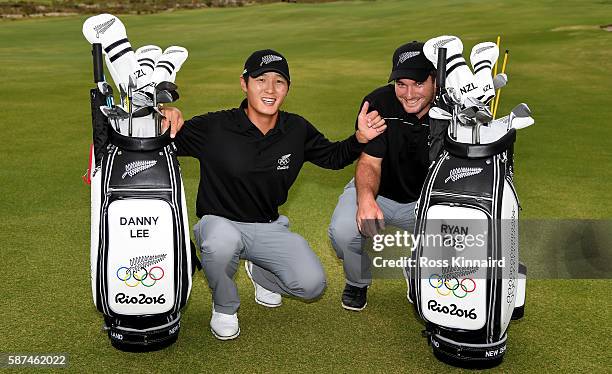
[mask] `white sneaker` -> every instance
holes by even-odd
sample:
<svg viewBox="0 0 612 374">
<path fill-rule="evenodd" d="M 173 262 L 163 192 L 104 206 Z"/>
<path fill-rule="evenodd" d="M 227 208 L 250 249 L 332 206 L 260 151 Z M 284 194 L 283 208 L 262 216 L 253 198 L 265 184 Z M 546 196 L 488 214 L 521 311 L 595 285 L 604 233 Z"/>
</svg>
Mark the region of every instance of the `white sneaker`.
<svg viewBox="0 0 612 374">
<path fill-rule="evenodd" d="M 255 289 L 255 299 L 256 303 L 266 307 L 273 308 L 278 307 L 282 305 L 282 296 L 279 294 L 268 290 L 261 286 L 255 282 L 252 276 L 252 269 L 253 263 L 249 260 L 245 261 L 245 266 L 246 272 L 248 276 L 253 284 Z"/>
<path fill-rule="evenodd" d="M 217 339 L 222 340 L 229 340 L 234 339 L 239 336 L 240 330 L 238 321 L 237 312 L 231 315 L 218 312 L 214 311 L 214 304 L 212 310 L 212 315 L 210 323 L 212 333 Z"/>
</svg>

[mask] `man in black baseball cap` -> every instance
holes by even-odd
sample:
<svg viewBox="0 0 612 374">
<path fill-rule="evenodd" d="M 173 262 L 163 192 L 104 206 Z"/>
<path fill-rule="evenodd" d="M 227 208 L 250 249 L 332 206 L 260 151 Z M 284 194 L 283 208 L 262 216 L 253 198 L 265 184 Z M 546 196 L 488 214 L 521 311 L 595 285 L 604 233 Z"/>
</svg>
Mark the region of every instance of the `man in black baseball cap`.
<svg viewBox="0 0 612 374">
<path fill-rule="evenodd" d="M 266 307 L 279 307 L 282 301 L 281 295 L 289 295 L 304 299 L 313 299 L 321 294 L 326 284 L 325 275 L 319 260 L 303 237 L 289 230 L 289 219 L 278 214 L 278 207 L 286 202 L 289 189 L 296 179 L 304 163 L 308 161 L 327 169 L 342 169 L 358 158 L 366 143 L 386 130 L 385 122 L 376 111 L 368 111 L 368 103 L 364 103 L 358 117 L 356 130 L 343 141 L 331 142 L 303 117 L 279 110 L 289 90 L 290 76 L 287 61 L 280 53 L 267 49 L 254 52 L 246 61 L 240 79 L 241 87 L 246 96 L 238 108 L 199 115 L 183 123 L 180 111 L 175 108 L 164 108 L 164 126 L 171 125 L 171 138 L 176 134 L 174 143 L 179 156 L 192 156 L 200 161 L 200 181 L 196 205 L 199 221 L 194 227 L 194 235 L 201 252 L 203 269 L 213 295 L 213 306 L 210 327 L 214 336 L 222 340 L 234 339 L 240 332 L 237 313 L 240 303 L 238 292 L 233 278 L 241 259 L 246 259 L 246 270 L 255 287 L 255 302 Z"/>
<path fill-rule="evenodd" d="M 364 237 L 374 235 L 387 224 L 412 232 L 415 220 L 414 209 L 429 166 L 428 144 L 429 128 L 428 112 L 434 97 L 436 72 L 433 65 L 423 54 L 423 43 L 414 41 L 398 47 L 393 56 L 389 84 L 375 90 L 366 96 L 362 102 L 370 102 L 370 110 L 377 110 L 389 126 L 384 133 L 366 145 L 357 165 L 355 178 L 348 183 L 340 197 L 332 217 L 328 233 L 337 255 L 342 260 L 345 273 L 346 285 L 341 298 L 343 307 L 348 310 L 357 311 L 363 310 L 367 303 L 367 288 L 371 284 L 370 261 L 362 245 Z"/>
</svg>

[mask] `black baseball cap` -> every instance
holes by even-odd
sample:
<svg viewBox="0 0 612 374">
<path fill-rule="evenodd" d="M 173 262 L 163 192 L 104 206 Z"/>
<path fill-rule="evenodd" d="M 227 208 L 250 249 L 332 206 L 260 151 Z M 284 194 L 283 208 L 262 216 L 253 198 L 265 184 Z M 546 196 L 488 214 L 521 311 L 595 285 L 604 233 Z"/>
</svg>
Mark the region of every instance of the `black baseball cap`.
<svg viewBox="0 0 612 374">
<path fill-rule="evenodd" d="M 403 45 L 396 49 L 393 55 L 392 62 L 392 69 L 389 78 L 389 82 L 399 79 L 407 78 L 419 82 L 425 81 L 430 72 L 435 69 L 434 65 L 427 59 L 423 51 L 424 43 L 414 41 Z"/>
<path fill-rule="evenodd" d="M 266 49 L 264 50 L 259 50 L 252 53 L 245 62 L 244 69 L 242 74 L 245 79 L 249 76 L 254 78 L 259 76 L 264 73 L 272 71 L 281 74 L 290 83 L 290 77 L 288 64 L 285 58 L 279 53 L 270 49 Z"/>
</svg>

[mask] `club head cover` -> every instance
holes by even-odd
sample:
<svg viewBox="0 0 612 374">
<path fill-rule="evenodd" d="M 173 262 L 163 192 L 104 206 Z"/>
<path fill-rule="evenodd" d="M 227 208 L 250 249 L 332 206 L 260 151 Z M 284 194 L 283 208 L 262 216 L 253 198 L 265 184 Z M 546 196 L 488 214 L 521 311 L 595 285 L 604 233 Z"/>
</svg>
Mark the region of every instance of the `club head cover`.
<svg viewBox="0 0 612 374">
<path fill-rule="evenodd" d="M 151 77 L 155 67 L 155 65 L 162 54 L 162 50 L 159 46 L 153 45 L 146 45 L 139 48 L 135 51 L 135 55 L 143 73 L 143 76 L 139 78 L 138 82 L 139 88 L 143 87 L 147 85 L 151 82 Z"/>
<path fill-rule="evenodd" d="M 165 81 L 174 82 L 176 78 L 176 74 L 180 69 L 188 56 L 188 52 L 185 48 L 178 46 L 171 46 L 166 49 L 157 61 L 153 72 L 150 81 L 156 84 Z"/>
<path fill-rule="evenodd" d="M 107 67 L 117 86 L 122 84 L 127 87 L 130 75 L 134 75 L 136 79 L 142 75 L 141 69 L 127 36 L 125 27 L 121 21 L 114 15 L 103 13 L 89 18 L 83 23 L 82 32 L 85 37 L 91 44 L 100 43 L 106 56 Z"/>
<path fill-rule="evenodd" d="M 475 80 L 475 84 L 482 90 L 482 96 L 476 97 L 484 103 L 488 103 L 495 95 L 495 91 L 492 76 L 492 68 L 499 56 L 499 48 L 495 43 L 489 42 L 484 42 L 475 45 L 472 49 L 470 56 L 470 61 L 473 69 Z"/>
<path fill-rule="evenodd" d="M 437 69 L 437 56 L 438 48 L 443 47 L 447 49 L 446 72 L 446 87 L 453 87 L 461 96 L 462 103 L 466 97 L 478 97 L 483 93 L 476 84 L 474 75 L 468 66 L 462 54 L 463 50 L 463 42 L 456 36 L 443 35 L 435 38 L 429 39 L 424 45 L 423 50 L 426 56 L 434 65 Z"/>
</svg>

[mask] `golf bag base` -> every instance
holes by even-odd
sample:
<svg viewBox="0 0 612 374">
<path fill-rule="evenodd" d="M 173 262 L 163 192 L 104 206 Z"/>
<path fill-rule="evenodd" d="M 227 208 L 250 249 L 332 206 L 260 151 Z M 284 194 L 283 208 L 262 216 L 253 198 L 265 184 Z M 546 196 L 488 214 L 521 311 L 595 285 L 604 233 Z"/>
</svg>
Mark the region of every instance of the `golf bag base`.
<svg viewBox="0 0 612 374">
<path fill-rule="evenodd" d="M 435 334 L 431 334 L 425 331 L 424 333 L 428 336 L 428 342 L 432 347 L 434 356 L 439 360 L 453 366 L 469 369 L 483 369 L 492 368 L 499 365 L 503 360 L 506 348 L 506 339 L 504 338 L 501 342 L 491 345 L 467 345 L 447 339 Z M 486 356 L 495 354 L 494 357 Z"/>
<path fill-rule="evenodd" d="M 410 274 L 410 297 L 420 318 L 425 321 L 426 329 L 424 333 L 432 347 L 434 355 L 443 362 L 460 367 L 493 367 L 501 362 L 506 351 L 507 329 L 512 317 L 521 318 L 524 311 L 526 268 L 519 264 L 518 231 L 519 203 L 512 181 L 512 147 L 517 133 L 512 128 L 507 134 L 494 143 L 483 145 L 474 145 L 455 142 L 447 136 L 444 143 L 444 150 L 430 168 L 417 205 L 416 235 L 423 237 L 445 238 L 450 235 L 450 240 L 428 242 L 422 239 L 413 252 L 414 267 L 407 269 Z M 472 236 L 472 244 L 459 238 Z"/>
<path fill-rule="evenodd" d="M 111 345 L 117 349 L 127 352 L 145 352 L 159 350 L 168 347 L 177 341 L 180 329 L 180 312 L 166 318 L 152 317 L 139 322 L 140 326 L 138 324 L 130 324 L 129 320 L 104 316 L 105 324 L 104 329 L 107 330 Z M 157 326 L 149 329 L 145 326 Z M 163 323 L 168 320 L 172 320 L 169 323 Z"/>
</svg>

